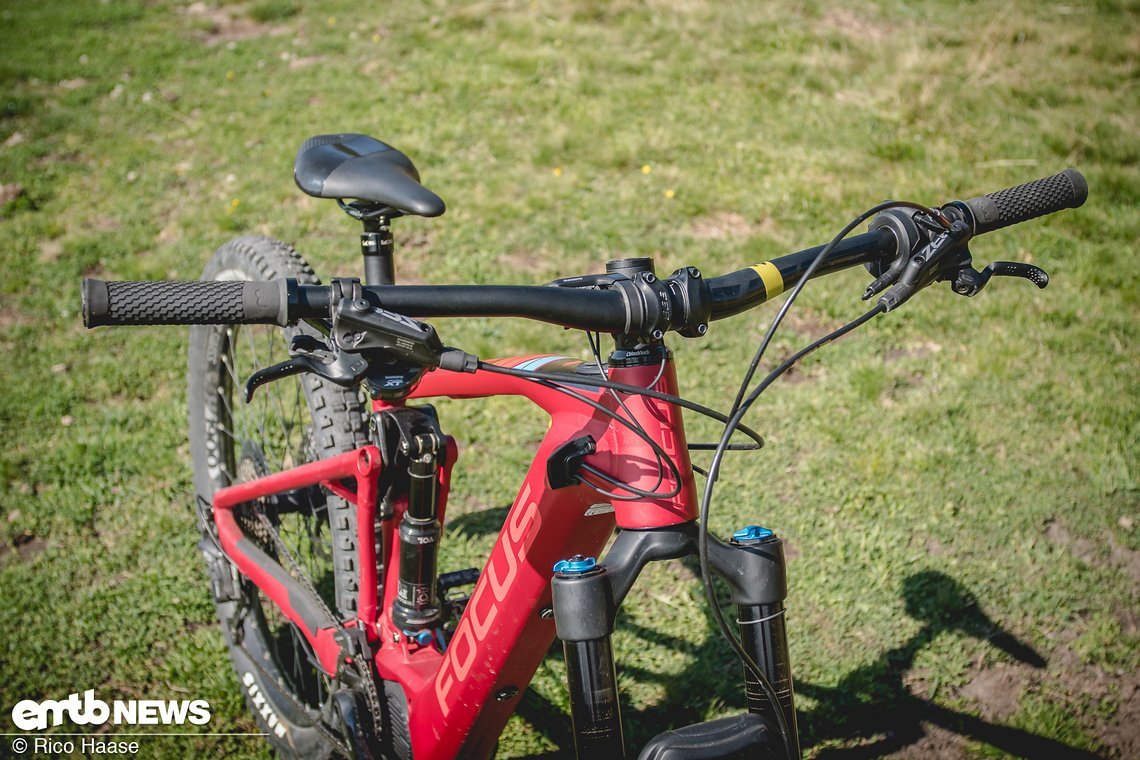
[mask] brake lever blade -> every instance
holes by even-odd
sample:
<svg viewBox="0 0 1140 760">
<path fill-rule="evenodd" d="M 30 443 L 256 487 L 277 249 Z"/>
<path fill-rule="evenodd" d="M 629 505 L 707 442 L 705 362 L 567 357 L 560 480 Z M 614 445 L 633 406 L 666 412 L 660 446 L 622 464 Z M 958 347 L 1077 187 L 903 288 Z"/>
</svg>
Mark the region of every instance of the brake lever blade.
<svg viewBox="0 0 1140 760">
<path fill-rule="evenodd" d="M 256 389 L 265 384 L 293 375 L 301 373 L 308 368 L 294 358 L 256 371 L 250 376 L 245 385 L 244 392 L 244 403 L 249 404 Z"/>
<path fill-rule="evenodd" d="M 1034 265 L 1020 262 L 1000 261 L 995 261 L 985 268 L 984 272 L 988 272 L 993 276 L 1021 277 L 1028 280 L 1041 289 L 1046 288 L 1049 283 L 1049 276 L 1044 270 Z"/>
<path fill-rule="evenodd" d="M 255 390 L 262 385 L 299 373 L 310 372 L 341 386 L 350 387 L 364 375 L 368 368 L 368 361 L 359 355 L 340 352 L 318 337 L 299 332 L 292 337 L 289 349 L 291 359 L 257 371 L 247 381 L 244 392 L 245 403 L 249 404 Z"/>
<path fill-rule="evenodd" d="M 1019 277 L 1027 279 L 1040 289 L 1044 289 L 1049 284 L 1049 276 L 1044 270 L 1033 265 L 1017 262 L 997 261 L 992 263 L 979 272 L 968 266 L 959 271 L 951 286 L 954 292 L 967 297 L 972 297 L 981 291 L 993 276 Z"/>
<path fill-rule="evenodd" d="M 611 286 L 617 278 L 612 275 L 594 274 L 555 279 L 545 285 L 548 287 L 571 288 L 592 288 L 599 287 L 603 288 Z"/>
</svg>

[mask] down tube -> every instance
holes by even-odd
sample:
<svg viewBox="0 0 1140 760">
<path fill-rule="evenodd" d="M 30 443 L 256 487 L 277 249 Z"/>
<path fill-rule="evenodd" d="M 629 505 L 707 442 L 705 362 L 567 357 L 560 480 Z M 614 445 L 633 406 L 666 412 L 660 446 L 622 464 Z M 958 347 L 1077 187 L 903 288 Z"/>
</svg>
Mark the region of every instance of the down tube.
<svg viewBox="0 0 1140 760">
<path fill-rule="evenodd" d="M 616 525 L 611 510 L 587 516 L 588 507 L 599 500 L 593 492 L 581 486 L 552 490 L 546 485 L 546 462 L 552 451 L 567 441 L 589 433 L 600 438 L 606 423 L 580 414 L 558 414 L 544 438 L 535 457 L 433 681 L 412 701 L 409 714 L 413 751 L 417 758 L 486 758 L 492 754 L 499 736 L 556 635 L 553 620 L 540 617 L 541 610 L 551 604 L 550 581 L 554 562 L 576 554 L 598 555 Z"/>
</svg>

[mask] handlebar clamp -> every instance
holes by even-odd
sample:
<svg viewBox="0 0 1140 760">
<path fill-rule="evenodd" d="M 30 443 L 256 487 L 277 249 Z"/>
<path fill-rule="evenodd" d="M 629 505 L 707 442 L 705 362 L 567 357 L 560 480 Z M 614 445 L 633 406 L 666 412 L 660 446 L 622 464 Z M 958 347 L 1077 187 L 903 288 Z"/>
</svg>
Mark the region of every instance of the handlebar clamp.
<svg viewBox="0 0 1140 760">
<path fill-rule="evenodd" d="M 553 281 L 550 286 L 565 288 L 591 288 L 615 292 L 620 296 L 625 314 L 624 326 L 613 334 L 620 348 L 659 342 L 666 331 L 672 329 L 685 337 L 700 337 L 706 334 L 712 314 L 711 291 L 698 268 L 690 266 L 677 269 L 665 280 L 658 278 L 652 270 L 652 260 L 646 258 L 614 260 L 607 263 L 607 274 L 565 278 Z"/>
<path fill-rule="evenodd" d="M 675 270 L 665 283 L 674 297 L 674 326 L 679 334 L 685 337 L 701 337 L 707 333 L 712 307 L 710 289 L 698 268 L 690 266 Z"/>
<path fill-rule="evenodd" d="M 685 337 L 700 337 L 706 334 L 712 311 L 711 292 L 699 269 L 689 266 L 675 270 L 665 281 L 648 271 L 639 272 L 630 277 L 620 275 L 612 276 L 609 286 L 622 294 L 628 315 L 626 329 L 617 338 L 619 347 L 660 341 L 666 331 L 671 329 Z"/>
</svg>

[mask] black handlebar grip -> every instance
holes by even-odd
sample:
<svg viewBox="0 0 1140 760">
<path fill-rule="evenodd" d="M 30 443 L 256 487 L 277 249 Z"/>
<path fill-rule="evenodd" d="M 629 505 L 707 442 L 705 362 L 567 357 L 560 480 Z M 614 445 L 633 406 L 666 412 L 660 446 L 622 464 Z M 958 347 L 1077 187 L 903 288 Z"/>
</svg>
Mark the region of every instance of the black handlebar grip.
<svg viewBox="0 0 1140 760">
<path fill-rule="evenodd" d="M 963 203 L 971 212 L 975 220 L 974 234 L 981 234 L 1069 208 L 1080 207 L 1088 197 L 1088 185 L 1082 174 L 1074 169 L 1066 169 L 1058 174 L 968 200 Z"/>
<path fill-rule="evenodd" d="M 287 324 L 288 280 L 260 281 L 105 281 L 89 278 L 84 280 L 82 290 L 82 311 L 85 326 L 89 328 L 104 325 L 277 324 L 283 326 Z"/>
</svg>

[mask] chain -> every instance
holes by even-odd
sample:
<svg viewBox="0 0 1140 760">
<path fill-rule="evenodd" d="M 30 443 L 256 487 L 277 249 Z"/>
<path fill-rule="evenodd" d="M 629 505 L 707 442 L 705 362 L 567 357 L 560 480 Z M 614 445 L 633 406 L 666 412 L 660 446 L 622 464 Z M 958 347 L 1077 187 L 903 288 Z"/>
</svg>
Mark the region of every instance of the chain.
<svg viewBox="0 0 1140 760">
<path fill-rule="evenodd" d="M 357 674 L 362 685 L 362 689 L 371 714 L 374 738 L 378 739 L 383 729 L 382 714 L 375 680 L 372 673 L 371 662 L 366 658 L 354 658 L 353 665 L 357 671 Z"/>
<path fill-rule="evenodd" d="M 301 568 L 300 563 L 272 526 L 271 522 L 262 512 L 258 512 L 257 517 L 276 546 L 287 558 L 298 576 L 298 580 L 317 603 L 332 625 L 340 627 L 336 619 Z M 356 672 L 370 712 L 375 733 L 379 731 L 383 725 L 380 703 L 371 666 L 366 655 L 367 651 L 353 657 L 352 666 Z"/>
</svg>

